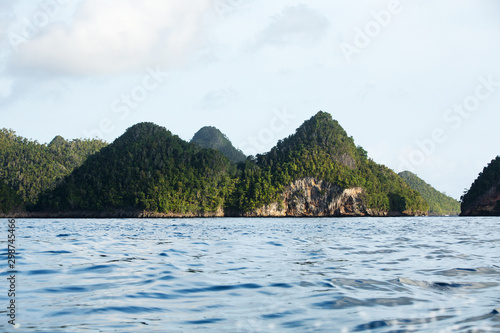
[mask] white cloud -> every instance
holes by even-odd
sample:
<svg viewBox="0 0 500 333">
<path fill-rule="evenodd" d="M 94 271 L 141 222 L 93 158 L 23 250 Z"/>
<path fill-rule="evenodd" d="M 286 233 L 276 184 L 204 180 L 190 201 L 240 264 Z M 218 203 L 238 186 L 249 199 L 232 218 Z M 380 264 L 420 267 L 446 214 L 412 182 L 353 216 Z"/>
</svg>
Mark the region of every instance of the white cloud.
<svg viewBox="0 0 500 333">
<path fill-rule="evenodd" d="M 203 98 L 199 106 L 203 109 L 220 109 L 228 105 L 237 99 L 238 95 L 236 91 L 230 87 L 228 88 L 222 89 L 209 91 Z"/>
<path fill-rule="evenodd" d="M 301 3 L 301 5 L 285 7 L 281 14 L 275 16 L 271 25 L 264 30 L 257 38 L 258 42 L 264 44 L 269 44 L 279 46 L 289 44 L 310 44 L 316 42 L 326 35 L 329 24 L 328 20 L 318 12 Z"/>
<path fill-rule="evenodd" d="M 203 33 L 202 27 L 204 13 L 210 6 L 209 0 L 146 0 L 138 2 L 130 0 L 85 0 L 80 6 L 71 25 L 57 24 L 47 27 L 45 32 L 20 47 L 20 52 L 16 60 L 16 65 L 25 68 L 32 68 L 72 74 L 112 74 L 130 70 L 141 69 L 149 65 L 160 65 L 165 68 L 179 65 L 188 57 Z"/>
<path fill-rule="evenodd" d="M 212 0 L 212 6 L 214 11 L 219 19 L 226 19 L 236 12 L 240 11 L 244 8 L 251 4 L 255 0 Z"/>
</svg>

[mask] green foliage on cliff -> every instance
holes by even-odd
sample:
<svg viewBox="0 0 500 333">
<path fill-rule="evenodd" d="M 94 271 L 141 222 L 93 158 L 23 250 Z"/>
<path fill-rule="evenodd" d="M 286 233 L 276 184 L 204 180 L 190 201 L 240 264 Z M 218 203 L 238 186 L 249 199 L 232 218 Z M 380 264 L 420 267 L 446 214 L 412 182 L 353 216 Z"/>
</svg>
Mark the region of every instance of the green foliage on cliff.
<svg viewBox="0 0 500 333">
<path fill-rule="evenodd" d="M 210 126 L 207 126 L 200 129 L 194 136 L 191 141 L 191 142 L 196 144 L 203 148 L 209 148 L 214 149 L 219 151 L 230 160 L 235 163 L 241 162 L 245 161 L 246 157 L 242 151 L 237 149 L 233 146 L 231 142 L 221 131 L 214 127 Z"/>
<path fill-rule="evenodd" d="M 94 211 L 143 210 L 166 213 L 171 212 L 185 214 L 201 212 L 212 212 L 223 206 L 233 187 L 233 177 L 237 168 L 217 150 L 203 149 L 194 144 L 185 142 L 162 127 L 151 123 L 141 123 L 131 127 L 120 137 L 96 154 L 90 157 L 55 189 L 42 195 L 37 208 L 41 210 L 57 211 L 82 210 Z"/>
<path fill-rule="evenodd" d="M 323 112 L 319 112 L 297 129 L 296 133 L 279 142 L 269 153 L 258 155 L 254 161 L 248 161 L 242 168 L 233 198 L 233 205 L 245 211 L 250 211 L 267 204 L 277 201 L 280 195 L 289 184 L 295 180 L 306 177 L 313 177 L 327 181 L 345 188 L 358 187 L 364 188 L 366 196 L 364 200 L 368 207 L 388 211 L 418 211 L 425 212 L 429 209 L 428 204 L 397 175 L 391 170 L 383 165 L 379 165 L 367 158 L 367 154 L 364 149 L 355 145 L 353 140 L 330 114 Z"/>
<path fill-rule="evenodd" d="M 460 202 L 437 190 L 413 173 L 409 171 L 404 171 L 399 174 L 408 185 L 413 189 L 418 192 L 429 205 L 430 206 L 429 213 L 432 215 L 458 215 L 460 212 Z"/>
<path fill-rule="evenodd" d="M 16 135 L 15 131 L 4 129 L 0 129 L 0 183 L 5 183 L 13 194 L 26 205 L 32 205 L 36 203 L 39 195 L 42 191 L 54 188 L 57 183 L 70 173 L 76 167 L 82 164 L 85 159 L 105 146 L 105 142 L 98 140 L 79 140 L 67 141 L 58 135 L 49 145 L 39 143 Z M 2 191 L 8 191 L 5 187 Z"/>
<path fill-rule="evenodd" d="M 497 187 L 497 191 L 500 192 L 500 156 L 498 156 L 490 162 L 479 174 L 477 179 L 473 183 L 470 188 L 461 198 L 461 207 L 462 213 L 471 207 L 472 207 L 477 200 L 493 187 Z"/>
</svg>

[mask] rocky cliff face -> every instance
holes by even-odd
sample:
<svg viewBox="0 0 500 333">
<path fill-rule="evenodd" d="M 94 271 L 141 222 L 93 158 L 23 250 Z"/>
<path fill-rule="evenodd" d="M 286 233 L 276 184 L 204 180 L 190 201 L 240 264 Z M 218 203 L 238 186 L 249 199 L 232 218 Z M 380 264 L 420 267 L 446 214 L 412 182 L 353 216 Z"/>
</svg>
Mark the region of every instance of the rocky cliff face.
<svg viewBox="0 0 500 333">
<path fill-rule="evenodd" d="M 283 194 L 280 202 L 271 204 L 258 209 L 253 212 L 246 213 L 245 216 L 281 217 L 288 216 L 300 217 L 315 216 L 319 217 L 324 216 L 386 216 L 388 212 L 381 212 L 367 209 L 363 203 L 362 199 L 363 189 L 358 187 L 347 189 L 342 189 L 338 186 L 314 178 L 308 177 L 303 179 L 297 180 L 287 187 Z"/>
<path fill-rule="evenodd" d="M 463 211 L 460 215 L 463 216 L 500 216 L 500 183 L 492 186 L 489 190 L 476 200 L 473 204 Z"/>
<path fill-rule="evenodd" d="M 264 206 L 252 212 L 245 213 L 244 216 L 249 217 L 318 217 L 332 216 L 334 217 L 345 216 L 423 216 L 428 215 L 428 212 L 416 211 L 407 210 L 403 212 L 391 212 L 380 210 L 367 208 L 363 202 L 364 189 L 359 187 L 343 189 L 336 185 L 311 177 L 307 177 L 296 181 L 287 187 L 282 195 L 280 202 Z"/>
</svg>

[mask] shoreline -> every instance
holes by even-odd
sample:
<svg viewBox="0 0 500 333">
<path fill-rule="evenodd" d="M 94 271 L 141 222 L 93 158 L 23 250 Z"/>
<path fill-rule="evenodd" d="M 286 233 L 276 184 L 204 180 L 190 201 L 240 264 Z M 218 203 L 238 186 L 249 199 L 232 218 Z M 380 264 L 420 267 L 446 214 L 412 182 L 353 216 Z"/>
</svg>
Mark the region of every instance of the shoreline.
<svg viewBox="0 0 500 333">
<path fill-rule="evenodd" d="M 109 211 L 105 212 L 89 211 L 76 211 L 72 212 L 24 212 L 0 213 L 0 218 L 26 218 L 49 219 L 54 218 L 77 219 L 92 219 L 115 218 L 151 218 L 155 219 L 170 218 L 180 218 L 184 219 L 195 218 L 327 218 L 372 217 L 420 217 L 429 215 L 421 212 L 414 214 L 408 214 L 397 212 L 379 212 L 379 214 L 342 214 L 298 215 L 279 215 L 265 214 L 243 213 L 223 213 L 217 212 L 180 214 L 182 213 L 162 213 L 143 211 Z"/>
</svg>

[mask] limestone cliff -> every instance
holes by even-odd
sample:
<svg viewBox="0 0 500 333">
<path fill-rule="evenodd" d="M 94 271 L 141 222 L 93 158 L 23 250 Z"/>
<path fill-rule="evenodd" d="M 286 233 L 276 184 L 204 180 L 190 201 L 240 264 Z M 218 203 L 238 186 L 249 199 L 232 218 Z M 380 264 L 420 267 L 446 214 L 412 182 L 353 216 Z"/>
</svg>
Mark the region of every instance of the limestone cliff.
<svg viewBox="0 0 500 333">
<path fill-rule="evenodd" d="M 366 207 L 363 201 L 364 190 L 360 187 L 356 187 L 347 189 L 343 189 L 336 185 L 311 177 L 307 177 L 295 181 L 287 187 L 281 197 L 280 202 L 274 203 L 244 214 L 244 216 L 283 217 L 287 216 L 300 217 L 349 216 L 386 216 L 397 215 L 392 212 L 370 209 Z M 399 215 L 426 215 L 425 212 L 418 212 L 406 211 Z"/>
</svg>

